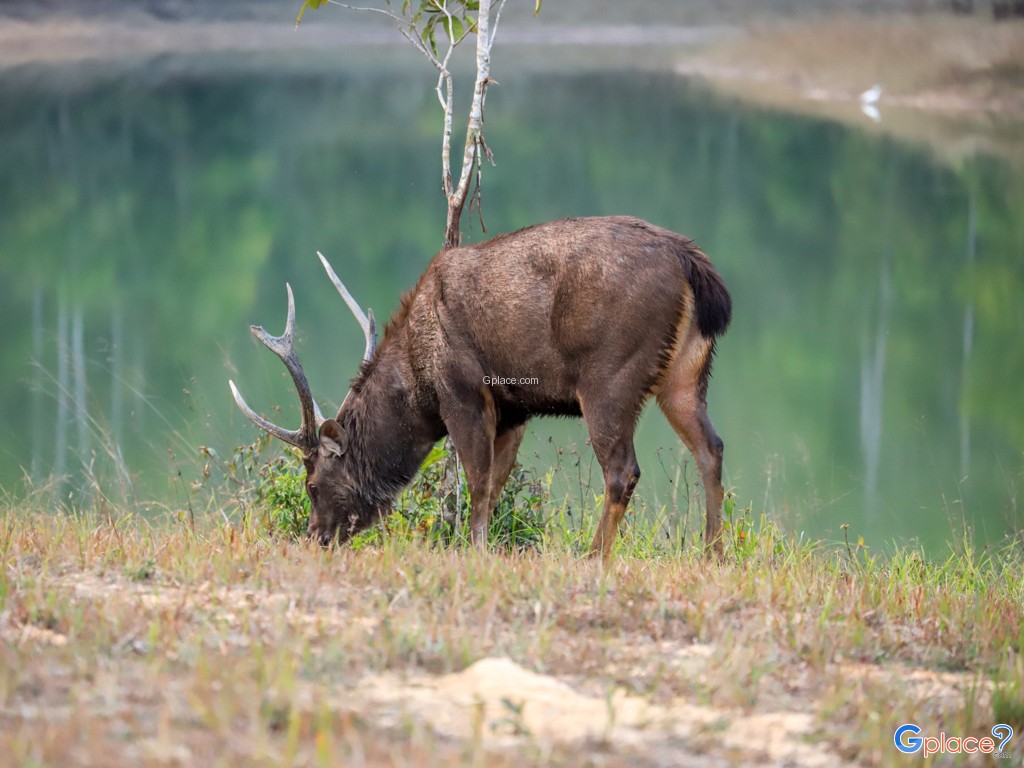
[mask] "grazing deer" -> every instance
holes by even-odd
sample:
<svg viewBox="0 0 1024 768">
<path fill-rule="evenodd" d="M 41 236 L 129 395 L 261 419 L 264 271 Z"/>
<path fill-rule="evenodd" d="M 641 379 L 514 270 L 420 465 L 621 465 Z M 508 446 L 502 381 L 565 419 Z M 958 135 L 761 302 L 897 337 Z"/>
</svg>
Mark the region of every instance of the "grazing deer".
<svg viewBox="0 0 1024 768">
<path fill-rule="evenodd" d="M 289 285 L 286 330 L 279 338 L 254 325 L 251 332 L 284 361 L 300 395 L 301 428 L 286 431 L 255 413 L 229 381 L 237 406 L 260 428 L 303 451 L 311 509 L 308 532 L 324 544 L 345 540 L 386 513 L 400 490 L 409 483 L 436 441 L 449 434 L 463 463 L 471 498 L 470 534 L 473 545 L 486 547 L 490 516 L 513 465 L 528 419 L 537 415 L 583 416 L 605 480 L 605 502 L 590 552 L 607 558 L 640 473 L 632 438 L 644 402 L 651 395 L 696 459 L 706 493 L 705 547 L 721 554 L 722 443 L 706 413 L 706 394 L 716 340 L 730 322 L 731 300 L 724 283 L 706 255 L 687 238 L 633 217 L 567 219 L 534 226 L 475 245 L 442 250 L 404 298 L 377 346 L 372 312 L 365 314 L 321 254 L 326 271 L 362 327 L 367 341 L 362 366 L 334 419 L 322 417 L 294 349 L 294 299 Z"/>
</svg>

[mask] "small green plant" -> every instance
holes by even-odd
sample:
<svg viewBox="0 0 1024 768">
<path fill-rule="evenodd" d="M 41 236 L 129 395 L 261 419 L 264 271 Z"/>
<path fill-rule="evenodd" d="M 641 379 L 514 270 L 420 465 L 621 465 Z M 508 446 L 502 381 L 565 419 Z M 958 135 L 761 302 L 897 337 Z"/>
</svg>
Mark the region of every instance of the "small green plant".
<svg viewBox="0 0 1024 768">
<path fill-rule="evenodd" d="M 543 513 L 547 500 L 546 486 L 535 480 L 529 470 L 517 464 L 512 471 L 503 489 L 492 517 L 489 535 L 491 545 L 510 551 L 539 548 L 543 542 L 548 522 Z"/>
<path fill-rule="evenodd" d="M 446 521 L 454 522 L 468 514 L 468 494 L 465 485 L 455 488 L 446 475 L 448 453 L 443 443 L 437 443 L 424 461 L 412 484 L 401 493 L 394 506 L 394 513 L 386 522 L 388 530 L 395 534 L 422 534 L 448 545 L 453 540 L 454 525 L 445 525 Z"/>
<path fill-rule="evenodd" d="M 263 514 L 264 527 L 272 533 L 293 539 L 305 536 L 310 513 L 310 503 L 305 488 L 305 471 L 296 455 L 291 453 L 276 457 L 259 468 L 259 480 L 255 488 L 257 507 Z"/>
<path fill-rule="evenodd" d="M 1012 726 L 1019 734 L 1024 728 L 1024 661 L 1016 653 L 1014 658 L 1007 663 L 1007 669 L 1003 680 L 997 683 L 992 694 L 992 702 L 993 718 L 996 723 L 1004 723 Z"/>
<path fill-rule="evenodd" d="M 849 538 L 849 524 L 843 524 L 839 527 L 843 530 L 845 549 L 848 563 L 854 568 L 861 569 L 868 564 L 869 560 L 868 549 L 870 548 L 865 543 L 863 536 L 858 536 L 856 546 L 851 546 Z"/>
<path fill-rule="evenodd" d="M 731 553 L 739 561 L 748 560 L 756 556 L 776 557 L 782 555 L 785 549 L 784 542 L 785 537 L 776 524 L 768 521 L 764 513 L 761 513 L 759 520 L 755 522 L 752 509 L 750 505 L 737 511 L 735 495 L 729 491 L 723 502 L 723 527 L 727 553 Z"/>
<path fill-rule="evenodd" d="M 723 534 L 736 557 L 741 560 L 750 557 L 756 549 L 752 510 L 749 506 L 737 512 L 735 495 L 731 492 L 726 494 L 723 503 Z"/>
<path fill-rule="evenodd" d="M 200 460 L 204 462 L 200 479 L 193 483 L 193 493 L 206 485 L 217 499 L 225 493 L 258 528 L 272 535 L 296 539 L 305 535 L 310 512 L 309 500 L 305 490 L 305 473 L 299 453 L 292 449 L 270 455 L 279 448 L 269 435 L 264 434 L 252 443 L 236 448 L 230 457 L 224 459 L 212 448 L 202 445 L 199 450 Z"/>
<path fill-rule="evenodd" d="M 124 569 L 125 576 L 132 581 L 147 581 L 152 579 L 156 574 L 156 562 L 154 558 L 150 557 L 139 563 L 126 565 Z"/>
<path fill-rule="evenodd" d="M 392 535 L 403 532 L 424 535 L 441 546 L 468 543 L 469 537 L 470 496 L 464 474 L 460 471 L 456 479 L 449 476 L 448 449 L 440 442 L 427 457 L 412 485 L 401 494 L 386 524 Z M 542 512 L 548 498 L 546 486 L 534 478 L 531 473 L 520 465 L 515 466 L 506 482 L 491 518 L 489 537 L 491 546 L 509 551 L 540 548 L 548 524 Z"/>
</svg>

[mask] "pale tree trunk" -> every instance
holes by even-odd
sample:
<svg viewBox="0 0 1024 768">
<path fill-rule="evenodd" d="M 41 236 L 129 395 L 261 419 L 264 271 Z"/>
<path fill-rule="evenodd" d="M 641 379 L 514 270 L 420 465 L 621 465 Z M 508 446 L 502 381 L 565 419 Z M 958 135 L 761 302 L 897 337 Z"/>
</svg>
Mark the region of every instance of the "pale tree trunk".
<svg viewBox="0 0 1024 768">
<path fill-rule="evenodd" d="M 467 203 L 479 205 L 482 161 L 493 159 L 484 139 L 483 126 L 484 103 L 490 79 L 491 52 L 505 0 L 480 0 L 474 21 L 466 12 L 465 5 L 451 0 L 433 0 L 431 14 L 442 14 L 440 22 L 449 43 L 442 54 L 435 43 L 435 20 L 426 22 L 422 14 L 423 3 L 403 4 L 401 12 L 393 10 L 391 0 L 385 0 L 386 8 L 360 7 L 337 0 L 325 1 L 351 9 L 380 13 L 392 19 L 408 42 L 430 61 L 438 72 L 437 95 L 444 113 L 444 124 L 442 138 L 442 188 L 448 204 L 444 243 L 446 249 L 459 245 L 461 238 L 460 227 L 461 217 Z M 454 110 L 453 81 L 449 66 L 455 47 L 472 32 L 476 34 L 476 75 L 458 181 L 453 179 L 451 164 L 451 148 Z M 306 0 L 302 9 L 320 7 L 324 0 Z M 541 0 L 537 0 L 535 7 L 538 13 Z"/>
<path fill-rule="evenodd" d="M 477 19 L 476 76 L 469 114 L 461 169 L 458 184 L 453 186 L 450 157 L 453 103 L 452 81 L 447 65 L 456 42 L 453 35 L 449 33 L 450 47 L 445 59 L 437 65 L 439 70 L 438 93 L 444 112 L 444 128 L 442 146 L 442 166 L 443 190 L 447 199 L 447 216 L 443 249 L 458 247 L 461 242 L 461 219 L 475 171 L 477 203 L 479 207 L 481 164 L 484 158 L 491 159 L 483 134 L 483 115 L 486 91 L 490 81 L 491 50 L 497 30 L 503 0 L 498 0 L 494 25 L 492 30 L 491 22 L 492 0 L 481 0 Z M 454 501 L 454 510 L 446 503 L 446 516 L 458 530 L 461 526 L 462 497 L 461 464 L 453 443 L 447 437 L 446 444 L 449 448 L 449 457 L 446 462 L 443 484 L 446 488 L 446 498 Z M 446 92 L 442 96 L 442 85 Z"/>
<path fill-rule="evenodd" d="M 448 209 L 444 248 L 457 247 L 461 240 L 460 223 L 475 171 L 479 190 L 480 166 L 484 158 L 490 159 L 483 132 L 483 114 L 486 90 L 490 82 L 491 49 L 497 29 L 502 2 L 499 0 L 493 32 L 491 26 L 491 11 L 492 3 L 488 0 L 481 0 L 477 23 L 476 74 L 472 101 L 468 118 L 466 140 L 459 182 L 448 194 Z M 446 130 L 451 126 L 450 100 L 446 107 Z M 448 157 L 444 156 L 446 179 L 451 178 L 447 165 Z"/>
</svg>

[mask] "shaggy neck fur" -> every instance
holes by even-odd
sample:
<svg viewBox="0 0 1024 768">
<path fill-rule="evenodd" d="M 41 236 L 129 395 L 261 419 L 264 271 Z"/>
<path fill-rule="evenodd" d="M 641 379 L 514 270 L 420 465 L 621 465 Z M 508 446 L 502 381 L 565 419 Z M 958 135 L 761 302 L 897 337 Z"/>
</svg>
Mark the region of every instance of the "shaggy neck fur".
<svg viewBox="0 0 1024 768">
<path fill-rule="evenodd" d="M 358 492 L 368 504 L 377 507 L 388 507 L 400 491 L 410 482 L 439 436 L 417 415 L 402 367 L 404 356 L 398 333 L 390 328 L 373 359 L 366 363 L 353 385 L 343 411 L 338 414 L 338 421 L 349 435 L 349 447 L 346 458 Z"/>
</svg>

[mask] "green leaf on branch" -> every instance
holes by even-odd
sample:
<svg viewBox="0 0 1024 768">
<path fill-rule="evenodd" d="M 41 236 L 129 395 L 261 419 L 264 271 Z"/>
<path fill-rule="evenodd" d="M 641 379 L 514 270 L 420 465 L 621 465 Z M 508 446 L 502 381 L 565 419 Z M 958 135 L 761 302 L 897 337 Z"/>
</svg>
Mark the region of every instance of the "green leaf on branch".
<svg viewBox="0 0 1024 768">
<path fill-rule="evenodd" d="M 540 14 L 542 4 L 542 0 L 535 0 L 535 10 L 534 15 L 536 16 Z"/>
<path fill-rule="evenodd" d="M 296 19 L 295 23 L 297 28 L 298 27 L 307 9 L 316 9 L 327 4 L 328 0 L 304 0 Z"/>
<path fill-rule="evenodd" d="M 422 42 L 429 47 L 435 57 L 437 57 L 438 53 L 435 36 L 435 26 L 434 19 L 433 19 L 427 23 L 420 35 Z"/>
<path fill-rule="evenodd" d="M 465 29 L 459 18 L 453 16 L 451 19 L 451 26 L 449 32 L 449 39 L 453 42 L 459 42 L 465 34 Z"/>
</svg>

